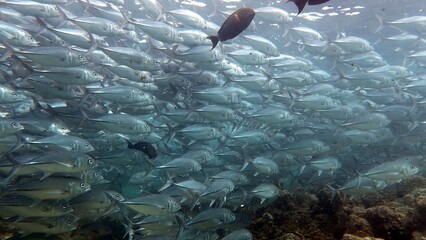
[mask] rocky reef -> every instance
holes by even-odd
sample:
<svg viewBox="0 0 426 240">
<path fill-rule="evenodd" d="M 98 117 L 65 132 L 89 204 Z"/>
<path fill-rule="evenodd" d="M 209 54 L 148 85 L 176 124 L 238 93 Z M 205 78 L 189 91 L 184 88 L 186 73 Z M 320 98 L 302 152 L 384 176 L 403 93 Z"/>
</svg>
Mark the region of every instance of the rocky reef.
<svg viewBox="0 0 426 240">
<path fill-rule="evenodd" d="M 426 240 L 426 177 L 416 176 L 396 184 L 391 185 L 381 192 L 361 198 L 350 200 L 341 195 L 337 195 L 331 202 L 329 189 L 324 189 L 316 193 L 308 193 L 302 190 L 290 193 L 282 192 L 279 198 L 268 206 L 257 210 L 254 217 L 250 228 L 256 240 L 337 240 L 365 240 L 375 239 L 398 240 Z"/>
<path fill-rule="evenodd" d="M 251 208 L 240 209 L 239 213 L 246 216 L 247 222 L 251 222 L 250 226 L 246 226 L 253 234 L 255 240 L 373 240 L 381 239 L 386 240 L 426 240 L 426 178 L 422 176 L 414 176 L 384 189 L 376 194 L 350 200 L 339 194 L 330 202 L 331 193 L 329 189 L 323 189 L 315 193 L 309 193 L 302 189 L 291 192 L 282 191 L 278 198 L 269 205 L 264 207 L 258 203 L 256 211 Z M 60 240 L 111 239 L 123 235 L 121 227 L 117 222 L 104 220 L 97 223 L 91 224 L 89 229 L 80 229 L 74 233 L 46 237 L 44 234 L 35 234 L 22 238 L 17 233 L 17 229 L 5 223 L 0 224 L 0 239 L 45 239 Z"/>
</svg>

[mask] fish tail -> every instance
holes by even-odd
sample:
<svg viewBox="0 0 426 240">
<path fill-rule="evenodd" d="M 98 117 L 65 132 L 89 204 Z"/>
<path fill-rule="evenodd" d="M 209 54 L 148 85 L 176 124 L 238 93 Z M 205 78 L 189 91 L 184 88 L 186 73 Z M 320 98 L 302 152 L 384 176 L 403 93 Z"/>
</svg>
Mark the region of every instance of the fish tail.
<svg viewBox="0 0 426 240">
<path fill-rule="evenodd" d="M 211 51 L 212 50 L 217 46 L 217 45 L 219 41 L 219 40 L 218 36 L 209 36 L 207 37 L 210 41 L 211 39 L 212 45 Z"/>
<path fill-rule="evenodd" d="M 333 201 L 335 197 L 338 192 L 339 191 L 331 186 L 332 185 L 327 184 L 327 186 L 331 191 L 331 196 L 330 203 L 332 203 L 332 201 Z"/>
<path fill-rule="evenodd" d="M 375 14 L 376 17 L 379 23 L 379 27 L 373 32 L 376 33 L 382 30 L 382 29 L 384 25 L 383 17 L 378 15 L 379 14 Z"/>
<path fill-rule="evenodd" d="M 298 14 L 296 15 L 299 15 L 301 13 L 308 2 L 308 0 L 289 0 L 286 2 L 292 2 L 296 5 L 298 9 Z"/>
<path fill-rule="evenodd" d="M 69 17 L 61 7 L 57 5 L 56 8 L 58 11 L 61 19 L 64 20 L 70 20 L 70 19 Z"/>
</svg>

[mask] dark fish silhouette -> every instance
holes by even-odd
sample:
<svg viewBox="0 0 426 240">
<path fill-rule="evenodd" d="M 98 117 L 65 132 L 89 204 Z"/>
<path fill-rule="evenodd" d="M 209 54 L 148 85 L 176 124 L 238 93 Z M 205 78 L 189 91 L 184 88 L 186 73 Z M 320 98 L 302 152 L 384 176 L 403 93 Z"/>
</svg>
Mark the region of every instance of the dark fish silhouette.
<svg viewBox="0 0 426 240">
<path fill-rule="evenodd" d="M 154 146 L 151 144 L 147 142 L 137 142 L 136 144 L 132 144 L 132 143 L 128 141 L 128 149 L 133 149 L 138 150 L 144 153 L 148 156 L 149 159 L 153 159 L 153 158 L 157 157 L 157 152 Z"/>
<path fill-rule="evenodd" d="M 298 9 L 298 14 L 300 14 L 303 10 L 306 5 L 306 4 L 311 5 L 317 5 L 322 4 L 329 1 L 330 0 L 288 0 L 288 2 L 294 2 Z"/>
<path fill-rule="evenodd" d="M 212 41 L 212 49 L 214 49 L 219 41 L 225 41 L 233 38 L 237 36 L 248 27 L 255 15 L 255 11 L 250 8 L 240 8 L 231 14 L 225 21 L 222 25 L 218 32 L 217 36 L 211 36 L 207 37 Z"/>
</svg>

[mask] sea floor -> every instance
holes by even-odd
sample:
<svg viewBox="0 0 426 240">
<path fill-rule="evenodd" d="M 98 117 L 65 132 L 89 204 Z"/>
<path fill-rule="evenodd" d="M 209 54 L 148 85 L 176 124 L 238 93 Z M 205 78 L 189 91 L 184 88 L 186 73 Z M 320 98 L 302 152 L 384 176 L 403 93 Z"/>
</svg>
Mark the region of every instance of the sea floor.
<svg viewBox="0 0 426 240">
<path fill-rule="evenodd" d="M 359 240 L 375 239 L 396 240 L 426 240 L 426 179 L 421 176 L 414 176 L 404 181 L 390 186 L 380 193 L 352 200 L 346 199 L 342 195 L 338 195 L 330 202 L 330 191 L 324 189 L 314 194 L 301 191 L 290 193 L 284 193 L 270 205 L 257 211 L 249 229 L 251 230 L 256 240 Z"/>
<path fill-rule="evenodd" d="M 339 194 L 330 202 L 331 190 L 323 189 L 315 193 L 309 193 L 301 189 L 293 192 L 282 191 L 275 201 L 265 207 L 257 205 L 257 210 L 247 208 L 239 213 L 252 217 L 250 225 L 246 226 L 253 234 L 255 240 L 372 240 L 376 239 L 393 240 L 426 240 L 426 178 L 422 176 L 413 176 L 399 183 L 394 184 L 375 194 L 351 200 Z M 23 238 L 18 237 L 18 230 L 5 223 L 0 224 L 0 240 L 12 239 L 51 240 L 71 240 L 118 239 L 114 225 L 120 225 L 111 221 L 105 221 L 94 225 L 87 229 L 80 230 L 71 234 L 65 234 L 53 236 L 46 236 L 42 234 L 32 234 Z"/>
</svg>

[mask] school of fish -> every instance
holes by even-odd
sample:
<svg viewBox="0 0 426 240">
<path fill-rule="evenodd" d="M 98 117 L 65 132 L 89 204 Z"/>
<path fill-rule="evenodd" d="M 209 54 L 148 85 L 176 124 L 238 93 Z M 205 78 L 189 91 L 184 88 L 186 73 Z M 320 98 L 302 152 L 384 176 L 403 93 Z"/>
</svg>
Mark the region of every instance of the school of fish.
<svg viewBox="0 0 426 240">
<path fill-rule="evenodd" d="M 54 0 L 0 0 L 0 221 L 16 227 L 22 236 L 33 234 L 85 234 L 92 229 L 102 232 L 101 225 L 113 222 L 121 230 L 113 232 L 117 239 L 253 239 L 251 232 L 246 227 L 250 217 L 240 213 L 245 209 L 270 203 L 283 191 L 328 189 L 331 201 L 338 194 L 353 199 L 380 192 L 384 188 L 421 172 L 424 166 L 426 109 L 426 41 L 426 16 L 414 16 L 398 19 L 378 18 L 376 32 L 379 42 L 371 42 L 360 36 L 341 34 L 336 37 L 296 23 L 299 19 L 285 10 L 289 5 L 253 5 L 255 16 L 249 27 L 227 23 L 215 41 L 221 41 L 214 50 L 208 37 L 217 35 L 221 24 L 235 9 L 225 10 L 225 2 L 216 1 L 213 15 L 199 14 L 196 6 L 168 0 Z M 375 47 L 387 43 L 395 53 L 405 56 L 399 65 L 390 65 Z M 277 39 L 260 33 L 260 28 L 273 28 L 281 37 Z M 400 33 L 387 35 L 389 29 L 397 29 Z M 318 67 L 328 62 L 330 69 Z M 311 1 L 312 5 L 327 1 Z M 231 34 L 222 32 L 239 29 Z M 292 48 L 297 54 L 287 53 Z"/>
</svg>

